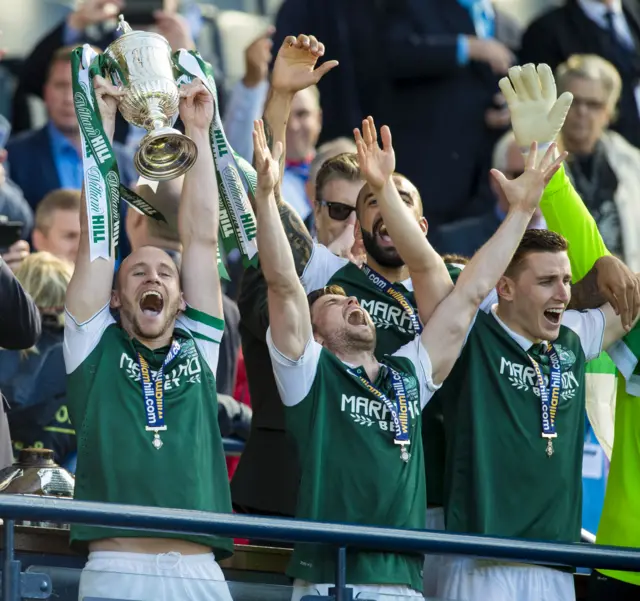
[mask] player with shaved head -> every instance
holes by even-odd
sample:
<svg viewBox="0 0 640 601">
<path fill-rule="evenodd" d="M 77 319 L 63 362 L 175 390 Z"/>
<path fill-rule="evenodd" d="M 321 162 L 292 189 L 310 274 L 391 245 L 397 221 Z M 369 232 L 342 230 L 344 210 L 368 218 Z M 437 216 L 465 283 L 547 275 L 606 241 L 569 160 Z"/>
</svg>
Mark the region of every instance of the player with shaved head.
<svg viewBox="0 0 640 601">
<path fill-rule="evenodd" d="M 186 133 L 198 145 L 198 160 L 185 176 L 178 214 L 178 230 L 183 249 L 181 274 L 167 252 L 152 246 L 141 246 L 121 263 L 112 291 L 114 258 L 91 258 L 87 209 L 83 191 L 81 222 L 81 238 L 75 270 L 67 291 L 64 351 L 68 383 L 68 406 L 79 438 L 75 498 L 80 500 L 222 512 L 231 512 L 230 495 L 219 427 L 215 377 L 223 325 L 222 299 L 217 265 L 218 191 L 209 137 L 214 100 L 200 80 L 181 86 L 180 114 Z M 218 536 L 163 533 L 74 525 L 71 530 L 71 544 L 88 549 L 89 557 L 80 581 L 80 597 L 155 599 L 164 598 L 194 598 L 230 601 L 231 597 L 217 561 L 231 555 L 233 541 Z M 112 139 L 118 102 L 123 93 L 98 76 L 93 83 L 105 133 Z M 119 311 L 119 324 L 113 319 L 111 310 Z"/>
</svg>

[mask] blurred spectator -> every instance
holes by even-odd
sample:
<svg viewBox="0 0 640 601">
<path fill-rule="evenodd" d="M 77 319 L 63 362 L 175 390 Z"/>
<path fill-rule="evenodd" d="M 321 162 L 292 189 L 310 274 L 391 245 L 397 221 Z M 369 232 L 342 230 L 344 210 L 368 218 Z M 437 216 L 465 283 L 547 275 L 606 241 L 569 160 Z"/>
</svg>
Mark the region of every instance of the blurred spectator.
<svg viewBox="0 0 640 601">
<path fill-rule="evenodd" d="M 374 115 L 379 123 L 388 123 L 393 131 L 399 171 L 415 183 L 423 198 L 425 214 L 434 225 L 481 212 L 491 203 L 487 180 L 490 150 L 508 123 L 508 113 L 498 92 L 497 82 L 513 62 L 512 50 L 505 43 L 517 43 L 518 37 L 516 24 L 484 0 L 412 0 L 371 2 L 367 0 L 327 0 L 321 3 L 296 0 L 284 0 L 276 21 L 277 41 L 295 31 L 311 31 L 326 44 L 326 57 L 341 62 L 332 77 L 321 80 L 319 87 L 324 120 L 322 140 L 349 135 L 367 114 Z"/>
<path fill-rule="evenodd" d="M 232 497 L 236 510 L 243 513 L 294 516 L 299 482 L 299 470 L 295 446 L 286 434 L 284 408 L 277 390 L 266 340 L 268 321 L 266 284 L 260 269 L 248 268 L 242 280 L 238 302 L 241 318 L 239 326 L 253 412 L 251 433 L 231 484 Z M 356 156 L 348 152 L 328 158 L 319 168 L 316 180 L 316 210 L 319 240 L 331 248 L 333 243 L 350 249 L 354 243 L 355 208 L 357 196 L 364 183 L 361 179 Z M 295 214 L 282 219 L 287 223 L 300 221 Z M 340 150 L 341 144 L 335 144 L 333 150 Z"/>
<path fill-rule="evenodd" d="M 10 164 L 9 173 L 13 180 L 22 190 L 28 202 L 34 210 L 48 192 L 60 188 L 81 189 L 83 178 L 79 125 L 76 118 L 73 98 L 71 69 L 70 65 L 71 47 L 64 47 L 55 52 L 50 62 L 44 85 L 44 99 L 49 118 L 49 123 L 39 130 L 24 133 L 11 140 L 7 146 Z M 119 144 L 114 144 L 114 150 L 120 171 L 121 181 L 127 185 L 133 182 L 136 177 L 132 159 Z"/>
<path fill-rule="evenodd" d="M 565 4 L 544 14 L 530 24 L 523 37 L 520 56 L 521 62 L 546 63 L 555 71 L 558 66 L 575 54 L 593 54 L 601 56 L 613 64 L 622 78 L 622 91 L 619 108 L 619 117 L 611 126 L 634 145 L 640 147 L 640 9 L 637 0 L 566 0 Z"/>
<path fill-rule="evenodd" d="M 184 177 L 159 183 L 155 194 L 148 185 L 139 186 L 136 191 L 141 197 L 160 211 L 166 219 L 166 223 L 152 219 L 131 208 L 127 212 L 125 227 L 126 233 L 130 241 L 132 253 L 143 246 L 154 246 L 165 250 L 174 260 L 180 270 L 182 248 L 179 239 L 177 220 L 179 203 Z M 224 294 L 222 296 L 225 327 L 221 343 L 216 376 L 217 393 L 231 396 L 234 390 L 238 352 L 240 348 L 239 322 L 240 316 L 237 304 Z M 248 416 L 250 420 L 250 410 L 246 411 L 244 406 L 237 406 L 234 413 L 239 415 L 238 419 Z M 233 416 L 229 416 L 230 423 L 233 423 Z"/>
<path fill-rule="evenodd" d="M 455 254 L 470 257 L 493 236 L 509 210 L 509 203 L 500 192 L 499 187 L 491 180 L 491 189 L 497 200 L 494 206 L 488 211 L 481 215 L 460 220 L 441 226 L 429 236 L 431 242 L 440 254 Z M 515 179 L 524 172 L 524 161 L 513 132 L 509 131 L 503 135 L 494 147 L 492 159 L 492 167 L 503 172 L 508 179 Z M 538 208 L 530 224 L 531 228 L 545 228 L 545 223 Z"/>
<path fill-rule="evenodd" d="M 559 90 L 572 92 L 574 99 L 562 130 L 562 141 L 565 148 L 570 153 L 567 163 L 567 172 L 587 208 L 594 218 L 605 244 L 610 251 L 624 260 L 633 272 L 640 271 L 640 150 L 632 145 L 619 134 L 607 128 L 614 119 L 622 84 L 619 74 L 611 63 L 595 55 L 575 55 L 557 68 L 557 79 Z"/>
<path fill-rule="evenodd" d="M 67 287 L 73 272 L 73 265 L 47 252 L 39 252 L 31 255 L 23 261 L 15 276 L 31 296 L 39 310 L 42 322 L 42 334 L 37 344 L 27 351 L 5 350 L 0 352 L 0 385 L 10 407 L 8 415 L 15 454 L 24 447 L 46 448 L 54 451 L 56 463 L 62 464 L 66 457 L 76 450 L 76 436 L 70 422 L 66 404 L 66 379 L 63 358 L 64 301 Z"/>
<path fill-rule="evenodd" d="M 30 348 L 36 344 L 40 336 L 42 327 L 40 315 L 37 306 L 31 298 L 24 290 L 8 266 L 0 258 L 0 347 L 9 350 L 22 350 Z M 8 422 L 6 412 L 8 408 L 4 396 L 0 395 L 2 404 L 2 410 L 0 410 L 0 469 L 13 464 L 13 456 Z"/>
<path fill-rule="evenodd" d="M 244 78 L 236 84 L 230 95 L 224 118 L 224 125 L 225 133 L 230 144 L 236 153 L 251 163 L 253 159 L 253 141 L 252 136 L 254 120 L 261 118 L 269 87 L 268 80 L 269 67 L 272 57 L 272 51 L 273 42 L 271 37 L 276 29 L 269 27 L 266 32 L 251 43 L 245 50 L 245 60 L 246 68 Z"/>
<path fill-rule="evenodd" d="M 31 234 L 33 226 L 33 211 L 25 199 L 21 189 L 12 181 L 8 178 L 3 164 L 7 157 L 7 152 L 4 150 L 0 150 L 0 216 L 5 216 L 8 221 L 23 222 L 22 237 L 28 239 Z"/>
<path fill-rule="evenodd" d="M 81 191 L 73 189 L 59 189 L 49 192 L 37 206 L 35 216 L 35 225 L 33 233 L 33 246 L 36 251 L 46 251 L 65 261 L 75 264 L 80 238 L 80 213 Z"/>
<path fill-rule="evenodd" d="M 75 8 L 62 23 L 58 24 L 42 38 L 21 66 L 19 80 L 13 103 L 13 123 L 15 132 L 32 128 L 31 118 L 26 100 L 29 95 L 44 97 L 43 84 L 47 77 L 50 59 L 64 46 L 74 47 L 89 43 L 103 50 L 118 36 L 116 18 L 120 11 L 126 8 L 126 0 L 81 0 L 75 3 Z M 150 19 L 156 25 L 148 26 L 135 25 L 135 29 L 152 29 L 163 35 L 167 39 L 174 50 L 184 47 L 190 49 L 195 47 L 194 40 L 201 29 L 201 14 L 196 2 L 182 0 L 185 15 L 177 14 L 177 0 L 164 0 L 164 10 L 154 12 Z M 115 140 L 124 144 L 132 128 L 119 116 L 116 127 Z M 125 10 L 125 15 L 132 12 Z"/>
<path fill-rule="evenodd" d="M 314 85 L 296 93 L 291 104 L 291 111 L 286 130 L 286 146 L 285 169 L 282 184 L 282 196 L 296 211 L 308 227 L 312 228 L 313 216 L 313 206 L 306 192 L 306 185 L 309 175 L 310 164 L 316 152 L 316 147 L 322 126 L 322 112 L 320 108 L 320 100 L 318 88 Z"/>
</svg>

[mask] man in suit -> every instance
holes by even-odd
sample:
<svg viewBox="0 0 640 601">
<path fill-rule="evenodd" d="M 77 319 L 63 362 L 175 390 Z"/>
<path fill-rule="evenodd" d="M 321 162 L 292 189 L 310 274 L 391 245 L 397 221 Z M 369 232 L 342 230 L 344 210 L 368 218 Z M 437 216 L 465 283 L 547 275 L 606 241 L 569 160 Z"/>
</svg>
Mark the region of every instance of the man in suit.
<svg viewBox="0 0 640 601">
<path fill-rule="evenodd" d="M 492 190 L 497 199 L 496 204 L 488 211 L 478 216 L 468 218 L 447 224 L 439 228 L 430 238 L 433 245 L 441 255 L 449 254 L 460 255 L 464 257 L 472 257 L 494 234 L 504 219 L 509 209 L 509 204 L 492 181 Z M 524 161 L 512 130 L 503 135 L 496 145 L 493 152 L 493 167 L 503 172 L 508 179 L 515 179 L 524 172 Z M 544 224 L 540 211 L 536 210 L 529 228 L 543 228 Z"/>
<path fill-rule="evenodd" d="M 293 31 L 312 31 L 341 65 L 331 82 L 324 80 L 319 84 L 324 123 L 320 142 L 350 134 L 365 115 L 374 114 L 379 122 L 388 124 L 393 132 L 399 170 L 416 185 L 423 199 L 425 215 L 432 226 L 483 211 L 492 202 L 489 194 L 478 195 L 486 181 L 491 148 L 508 123 L 508 114 L 498 93 L 497 81 L 513 62 L 512 51 L 498 39 L 513 41 L 515 36 L 502 33 L 509 30 L 506 17 L 494 9 L 488 0 L 330 0 L 320 3 L 309 0 L 285 0 L 276 19 L 276 41 Z M 418 138 L 422 141 L 418 149 L 415 142 Z"/>
<path fill-rule="evenodd" d="M 22 190 L 27 201 L 34 210 L 47 193 L 55 189 L 64 188 L 81 190 L 83 178 L 80 131 L 74 108 L 70 59 L 72 48 L 66 47 L 58 50 L 52 57 L 44 87 L 44 99 L 49 121 L 43 128 L 23 133 L 10 141 L 7 146 L 9 157 L 9 171 L 12 179 Z M 114 143 L 114 149 L 120 171 L 121 181 L 126 185 L 131 185 L 137 179 L 133 165 L 132 158 L 121 145 Z"/>
<path fill-rule="evenodd" d="M 636 0 L 566 0 L 565 5 L 546 13 L 531 23 L 522 40 L 521 63 L 547 63 L 553 70 L 575 54 L 597 54 L 613 64 L 622 77 L 623 87 L 618 109 L 618 119 L 610 126 L 635 146 L 640 148 L 640 108 L 638 100 L 640 96 L 640 6 Z"/>
</svg>

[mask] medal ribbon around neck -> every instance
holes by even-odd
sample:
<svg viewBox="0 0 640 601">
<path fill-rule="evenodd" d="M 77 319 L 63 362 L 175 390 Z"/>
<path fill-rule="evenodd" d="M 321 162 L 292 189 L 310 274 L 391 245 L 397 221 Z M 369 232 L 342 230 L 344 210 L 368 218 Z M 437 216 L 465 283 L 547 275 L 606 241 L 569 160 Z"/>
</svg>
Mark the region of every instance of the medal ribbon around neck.
<svg viewBox="0 0 640 601">
<path fill-rule="evenodd" d="M 145 409 L 146 423 L 145 431 L 154 432 L 154 439 L 152 443 L 155 448 L 159 450 L 163 444 L 160 438 L 159 431 L 166 431 L 167 427 L 164 420 L 164 396 L 163 377 L 165 367 L 177 356 L 180 351 L 181 347 L 180 343 L 174 339 L 168 352 L 160 368 L 157 372 L 155 378 L 152 377 L 148 362 L 138 351 L 137 358 L 140 369 L 143 397 Z"/>
<path fill-rule="evenodd" d="M 416 311 L 406 297 L 389 282 L 385 277 L 381 275 L 368 265 L 363 264 L 361 268 L 371 283 L 381 290 L 385 294 L 393 298 L 403 309 L 408 316 L 412 324 L 413 329 L 416 335 L 421 334 L 423 328 Z"/>
<path fill-rule="evenodd" d="M 120 202 L 121 198 L 147 216 L 160 221 L 166 221 L 160 213 L 135 193 L 122 185 L 114 150 L 104 130 L 93 85 L 93 77 L 105 74 L 106 57 L 97 54 L 88 44 L 72 51 L 71 59 L 74 106 L 79 125 L 82 151 L 83 177 L 89 229 L 90 261 L 100 258 L 106 259 L 116 256 L 120 232 Z"/>
<path fill-rule="evenodd" d="M 367 390 L 381 401 L 387 408 L 391 414 L 394 425 L 395 434 L 394 443 L 401 446 L 401 458 L 406 464 L 409 460 L 410 456 L 408 452 L 408 447 L 410 443 L 411 419 L 411 414 L 408 405 L 408 401 L 405 384 L 401 374 L 389 366 L 383 366 L 388 369 L 391 375 L 394 392 L 394 402 L 390 399 L 380 390 L 376 387 L 366 378 L 352 370 L 348 368 L 348 372 L 360 382 Z"/>
<path fill-rule="evenodd" d="M 547 439 L 547 446 L 546 451 L 549 458 L 554 453 L 552 439 L 557 437 L 555 426 L 555 421 L 559 402 L 562 383 L 561 372 L 561 365 L 557 351 L 551 343 L 547 343 L 545 354 L 549 357 L 550 365 L 549 388 L 545 384 L 544 377 L 541 369 L 539 365 L 532 356 L 528 354 L 531 363 L 536 375 L 540 397 L 541 409 L 541 436 Z"/>
</svg>

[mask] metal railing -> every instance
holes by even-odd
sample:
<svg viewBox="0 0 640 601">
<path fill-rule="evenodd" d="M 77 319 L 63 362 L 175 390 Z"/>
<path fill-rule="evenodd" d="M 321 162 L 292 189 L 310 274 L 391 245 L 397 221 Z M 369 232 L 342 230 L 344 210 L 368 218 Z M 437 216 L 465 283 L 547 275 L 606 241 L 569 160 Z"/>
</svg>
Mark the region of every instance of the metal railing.
<svg viewBox="0 0 640 601">
<path fill-rule="evenodd" d="M 336 549 L 337 561 L 335 600 L 340 601 L 349 597 L 346 585 L 346 547 L 402 552 L 465 555 L 499 559 L 507 561 L 552 565 L 640 571 L 640 550 L 580 543 L 557 543 L 427 531 L 406 530 L 352 525 L 321 523 L 296 520 L 126 505 L 98 503 L 62 499 L 9 495 L 0 495 L 0 517 L 5 520 L 4 536 L 5 558 L 3 581 L 3 601 L 19 601 L 23 597 L 46 599 L 50 584 L 46 587 L 46 574 L 20 574 L 20 563 L 14 560 L 14 520 L 23 520 L 73 523 L 190 534 L 215 534 L 224 536 L 290 542 L 305 542 L 330 545 Z M 40 590 L 40 596 L 32 596 Z"/>
</svg>

